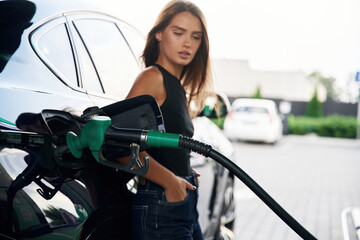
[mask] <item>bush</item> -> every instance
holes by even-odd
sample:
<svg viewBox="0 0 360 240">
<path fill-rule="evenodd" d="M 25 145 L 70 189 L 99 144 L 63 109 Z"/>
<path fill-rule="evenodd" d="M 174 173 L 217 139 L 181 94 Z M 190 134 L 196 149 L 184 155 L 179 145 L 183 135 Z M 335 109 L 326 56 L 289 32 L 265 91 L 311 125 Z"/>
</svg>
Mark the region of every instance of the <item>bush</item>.
<svg viewBox="0 0 360 240">
<path fill-rule="evenodd" d="M 354 117 L 336 115 L 332 115 L 325 117 L 321 118 L 301 116 L 297 117 L 290 115 L 288 119 L 288 125 L 290 134 L 302 135 L 310 133 L 314 133 L 320 136 L 332 137 L 345 138 L 356 138 L 357 124 L 357 119 Z"/>
<path fill-rule="evenodd" d="M 323 113 L 322 104 L 318 99 L 317 92 L 317 88 L 315 88 L 314 93 L 311 99 L 307 104 L 306 109 L 306 116 L 311 117 L 323 117 Z"/>
<path fill-rule="evenodd" d="M 255 91 L 255 92 L 252 97 L 253 98 L 258 99 L 262 99 L 261 90 L 260 86 L 258 86 Z"/>
</svg>

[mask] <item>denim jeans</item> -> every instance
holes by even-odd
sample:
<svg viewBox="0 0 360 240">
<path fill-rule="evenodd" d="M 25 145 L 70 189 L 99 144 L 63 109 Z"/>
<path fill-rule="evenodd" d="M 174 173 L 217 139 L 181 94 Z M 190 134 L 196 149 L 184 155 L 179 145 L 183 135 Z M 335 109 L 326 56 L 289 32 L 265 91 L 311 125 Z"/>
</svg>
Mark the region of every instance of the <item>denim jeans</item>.
<svg viewBox="0 0 360 240">
<path fill-rule="evenodd" d="M 167 202 L 165 196 L 164 189 L 158 185 L 150 181 L 146 180 L 145 185 L 139 184 L 137 193 L 133 199 L 132 210 L 132 230 L 134 240 L 176 240 L 202 240 L 203 236 L 201 230 L 198 220 L 198 212 L 196 206 L 197 204 L 198 194 L 197 190 L 193 191 L 187 189 L 187 196 L 182 202 Z M 192 175 L 184 178 L 192 184 L 197 186 L 195 173 Z"/>
</svg>

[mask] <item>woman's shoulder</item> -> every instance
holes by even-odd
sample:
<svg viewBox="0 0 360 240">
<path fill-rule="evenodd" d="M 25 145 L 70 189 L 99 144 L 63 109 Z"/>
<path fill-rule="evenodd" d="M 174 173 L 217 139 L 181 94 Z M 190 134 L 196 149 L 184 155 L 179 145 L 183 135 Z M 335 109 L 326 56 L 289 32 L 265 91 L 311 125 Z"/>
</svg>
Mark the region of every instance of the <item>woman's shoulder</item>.
<svg viewBox="0 0 360 240">
<path fill-rule="evenodd" d="M 155 66 L 150 66 L 144 70 L 138 75 L 137 80 L 143 81 L 152 82 L 153 84 L 157 82 L 160 83 L 164 82 L 163 81 L 163 77 L 161 71 Z"/>
<path fill-rule="evenodd" d="M 163 78 L 162 74 L 159 69 L 155 66 L 150 66 L 141 72 L 136 79 L 131 90 L 130 91 L 127 97 L 131 97 L 139 95 L 148 94 L 154 96 L 157 100 L 158 102 L 164 100 L 164 95 Z"/>
</svg>

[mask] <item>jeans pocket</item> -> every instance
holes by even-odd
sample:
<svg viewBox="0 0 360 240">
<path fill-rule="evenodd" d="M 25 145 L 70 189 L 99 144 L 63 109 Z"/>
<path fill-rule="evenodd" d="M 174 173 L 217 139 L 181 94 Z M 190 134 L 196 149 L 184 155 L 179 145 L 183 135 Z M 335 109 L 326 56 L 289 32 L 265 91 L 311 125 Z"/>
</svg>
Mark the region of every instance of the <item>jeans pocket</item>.
<svg viewBox="0 0 360 240">
<path fill-rule="evenodd" d="M 161 237 L 160 239 L 191 239 L 191 231 L 194 221 L 193 216 L 194 212 L 193 203 L 193 195 L 189 190 L 187 196 L 183 201 L 177 202 L 158 201 L 158 222 L 159 230 Z"/>
<path fill-rule="evenodd" d="M 165 193 L 163 193 L 162 200 L 159 200 L 159 204 L 161 205 L 168 206 L 179 206 L 183 205 L 188 201 L 189 197 L 189 190 L 186 190 L 186 196 L 184 200 L 175 202 L 168 202 L 166 199 Z"/>
</svg>

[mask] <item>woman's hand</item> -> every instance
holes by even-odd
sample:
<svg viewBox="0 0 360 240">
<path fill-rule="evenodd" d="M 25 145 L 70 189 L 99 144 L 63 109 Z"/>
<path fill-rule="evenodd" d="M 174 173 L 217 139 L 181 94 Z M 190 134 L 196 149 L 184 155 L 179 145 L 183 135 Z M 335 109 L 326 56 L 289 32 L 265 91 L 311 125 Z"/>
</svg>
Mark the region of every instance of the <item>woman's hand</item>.
<svg viewBox="0 0 360 240">
<path fill-rule="evenodd" d="M 185 200 L 185 199 L 187 196 L 187 189 L 192 190 L 192 191 L 196 189 L 197 188 L 184 179 L 180 177 L 176 176 L 171 180 L 171 181 L 166 188 L 164 188 L 166 199 L 169 202 L 179 202 Z"/>
<path fill-rule="evenodd" d="M 191 190 L 195 190 L 197 188 L 184 179 L 175 175 L 175 174 L 160 164 L 144 151 L 139 153 L 140 159 L 144 159 L 145 155 L 150 157 L 150 166 L 148 171 L 145 175 L 145 178 L 159 185 L 164 188 L 166 200 L 169 202 L 176 202 L 183 201 L 187 196 L 187 189 Z M 117 160 L 122 163 L 122 158 Z"/>
</svg>

